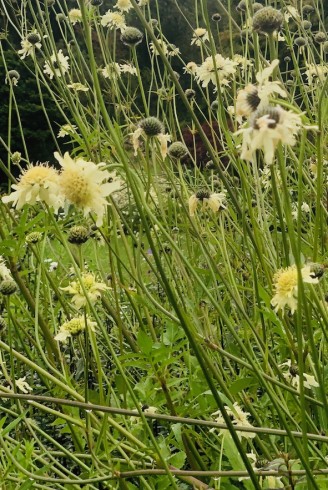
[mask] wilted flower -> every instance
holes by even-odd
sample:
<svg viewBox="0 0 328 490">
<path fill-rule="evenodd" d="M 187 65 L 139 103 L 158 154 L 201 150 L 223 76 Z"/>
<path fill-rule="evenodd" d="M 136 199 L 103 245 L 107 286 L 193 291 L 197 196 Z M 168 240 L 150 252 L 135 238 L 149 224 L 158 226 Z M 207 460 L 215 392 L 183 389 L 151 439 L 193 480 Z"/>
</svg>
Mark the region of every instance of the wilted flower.
<svg viewBox="0 0 328 490">
<path fill-rule="evenodd" d="M 65 137 L 70 135 L 76 133 L 77 128 L 78 130 L 77 126 L 70 124 L 66 124 L 62 126 L 61 126 L 57 136 L 59 138 Z"/>
<path fill-rule="evenodd" d="M 28 234 L 27 234 L 25 238 L 26 243 L 29 244 L 35 244 L 41 241 L 42 239 L 42 233 L 40 232 L 32 232 Z"/>
<path fill-rule="evenodd" d="M 89 88 L 84 85 L 83 84 L 79 82 L 74 82 L 76 83 L 68 84 L 67 87 L 69 88 L 76 91 L 82 91 L 84 92 L 89 91 Z"/>
<path fill-rule="evenodd" d="M 302 126 L 301 116 L 291 111 L 286 111 L 279 106 L 275 107 L 267 106 L 256 111 L 251 118 L 249 127 L 238 130 L 235 134 L 243 134 L 243 138 L 241 158 L 247 160 L 251 160 L 257 149 L 262 149 L 264 153 L 264 160 L 267 165 L 272 164 L 276 148 L 279 143 L 286 144 L 292 146 L 296 144 L 296 136 Z"/>
<path fill-rule="evenodd" d="M 296 311 L 297 307 L 298 283 L 298 274 L 296 265 L 294 265 L 281 269 L 276 272 L 273 278 L 275 294 L 271 301 L 271 305 L 274 306 L 276 312 L 283 309 L 286 306 L 290 307 L 292 315 Z M 301 276 L 304 283 L 317 284 L 319 280 L 317 277 L 313 277 L 310 265 L 305 265 L 301 270 Z"/>
<path fill-rule="evenodd" d="M 113 12 L 109 9 L 106 14 L 104 14 L 101 18 L 101 24 L 102 26 L 116 29 L 124 30 L 126 27 L 125 19 L 124 15 L 118 12 Z"/>
<path fill-rule="evenodd" d="M 210 81 L 217 87 L 217 82 L 219 82 L 220 86 L 228 86 L 230 80 L 236 71 L 236 67 L 238 63 L 228 58 L 224 58 L 221 54 L 217 54 L 213 57 L 211 56 L 206 58 L 204 62 L 197 68 L 196 73 L 196 79 L 201 82 L 203 87 L 207 87 Z"/>
<path fill-rule="evenodd" d="M 91 273 L 83 273 L 81 277 L 82 286 L 79 280 L 71 282 L 69 286 L 60 289 L 65 291 L 73 296 L 72 301 L 77 309 L 81 309 L 82 307 L 87 305 L 87 297 L 91 303 L 95 304 L 101 297 L 102 292 L 110 289 L 108 286 L 101 282 L 97 282 L 95 275 Z M 83 287 L 86 293 L 83 292 Z"/>
<path fill-rule="evenodd" d="M 64 55 L 61 49 L 57 53 L 53 53 L 51 56 L 50 61 L 46 61 L 44 65 L 44 71 L 51 79 L 55 76 L 60 77 L 69 71 L 69 57 Z"/>
<path fill-rule="evenodd" d="M 15 191 L 8 196 L 4 196 L 1 200 L 5 203 L 13 202 L 12 206 L 18 209 L 22 208 L 26 204 L 34 205 L 38 201 L 44 202 L 56 211 L 63 203 L 59 186 L 59 177 L 57 172 L 54 168 L 50 167 L 45 164 L 41 164 L 30 167 L 23 172 L 17 184 L 13 184 L 12 187 Z"/>
<path fill-rule="evenodd" d="M 189 206 L 189 212 L 190 216 L 194 216 L 196 210 L 199 203 L 202 203 L 203 208 L 208 207 L 214 212 L 218 212 L 218 211 L 226 209 L 226 191 L 218 193 L 211 193 L 205 189 L 194 194 L 190 197 L 188 202 Z"/>
<path fill-rule="evenodd" d="M 318 44 L 322 44 L 323 43 L 327 40 L 327 36 L 325 32 L 319 31 L 314 35 L 314 39 Z"/>
<path fill-rule="evenodd" d="M 191 41 L 191 45 L 196 44 L 194 45 L 201 46 L 205 41 L 209 41 L 209 35 L 206 29 L 202 28 L 196 28 L 193 33 L 193 36 Z"/>
<path fill-rule="evenodd" d="M 68 18 L 70 22 L 74 25 L 79 22 L 82 22 L 82 13 L 80 9 L 73 8 L 75 9 L 71 9 L 68 13 Z"/>
<path fill-rule="evenodd" d="M 121 73 L 127 73 L 133 75 L 137 75 L 137 71 L 136 67 L 129 63 L 124 63 L 126 64 L 120 64 L 119 66 Z"/>
<path fill-rule="evenodd" d="M 25 380 L 26 380 L 26 376 L 22 378 L 20 378 L 17 380 L 15 380 L 16 387 L 21 391 L 26 394 L 34 390 L 32 388 Z"/>
<path fill-rule="evenodd" d="M 299 370 L 297 365 L 292 364 L 291 360 L 289 360 L 279 365 L 279 367 L 283 367 L 287 366 L 289 368 L 288 371 L 283 373 L 284 378 L 291 383 L 292 386 L 299 390 L 300 382 Z M 303 374 L 303 383 L 305 388 L 310 389 L 313 387 L 319 387 L 319 383 L 316 381 L 314 376 L 304 373 Z"/>
<path fill-rule="evenodd" d="M 256 79 L 258 83 L 256 86 L 251 84 L 247 85 L 246 88 L 239 91 L 237 96 L 236 105 L 236 115 L 242 117 L 244 116 L 249 117 L 256 109 L 260 108 L 269 103 L 269 96 L 276 93 L 282 97 L 286 97 L 287 95 L 286 91 L 281 87 L 281 83 L 277 81 L 269 81 L 270 76 L 271 77 L 274 70 L 279 64 L 279 60 L 276 59 L 272 61 L 270 65 L 256 74 Z"/>
<path fill-rule="evenodd" d="M 192 61 L 191 61 L 186 64 L 186 65 L 183 69 L 185 73 L 188 73 L 194 75 L 196 74 L 197 70 L 198 67 L 196 63 Z"/>
<path fill-rule="evenodd" d="M 16 70 L 9 70 L 6 77 L 5 82 L 6 83 L 8 83 L 8 81 L 14 85 L 15 86 L 17 86 L 18 82 L 20 78 L 20 75 L 18 71 Z"/>
<path fill-rule="evenodd" d="M 96 213 L 96 223 L 99 227 L 102 223 L 106 207 L 108 204 L 106 197 L 120 188 L 121 184 L 114 174 L 103 169 L 104 163 L 96 164 L 92 162 L 88 162 L 80 158 L 73 160 L 67 151 L 63 158 L 56 151 L 54 155 L 62 167 L 59 179 L 60 188 L 66 200 L 82 210 L 85 217 L 91 212 Z"/>
<path fill-rule="evenodd" d="M 164 159 L 167 153 L 167 143 L 172 140 L 170 134 L 164 134 L 165 129 L 163 124 L 157 118 L 153 117 L 149 117 L 140 121 L 138 125 L 139 127 L 132 134 L 132 140 L 134 151 L 135 156 L 137 155 L 137 151 L 140 145 L 140 138 L 143 134 L 148 137 L 156 137 L 160 143 L 161 149 L 161 154 Z"/>
<path fill-rule="evenodd" d="M 156 39 L 156 40 L 160 47 L 163 52 L 164 55 L 170 57 L 176 56 L 181 53 L 180 52 L 179 48 L 178 48 L 173 44 L 169 44 L 167 43 L 163 40 L 159 38 L 160 39 Z M 151 50 L 154 55 L 158 56 L 161 54 L 160 53 L 153 42 L 151 42 L 149 46 Z"/>
<path fill-rule="evenodd" d="M 22 40 L 20 44 L 21 44 L 22 49 L 18 50 L 18 54 L 21 55 L 20 58 L 23 59 L 27 56 L 33 56 L 35 52 L 35 49 L 41 49 L 41 44 L 40 42 L 41 38 L 37 31 L 36 31 L 31 33 L 26 37 L 27 38 Z"/>
<path fill-rule="evenodd" d="M 58 333 L 55 337 L 55 341 L 56 340 L 60 342 L 65 342 L 69 337 L 76 336 L 83 332 L 86 328 L 87 325 L 91 331 L 95 331 L 97 323 L 92 321 L 87 317 L 86 319 L 83 315 L 78 317 L 75 317 L 61 325 Z"/>
</svg>

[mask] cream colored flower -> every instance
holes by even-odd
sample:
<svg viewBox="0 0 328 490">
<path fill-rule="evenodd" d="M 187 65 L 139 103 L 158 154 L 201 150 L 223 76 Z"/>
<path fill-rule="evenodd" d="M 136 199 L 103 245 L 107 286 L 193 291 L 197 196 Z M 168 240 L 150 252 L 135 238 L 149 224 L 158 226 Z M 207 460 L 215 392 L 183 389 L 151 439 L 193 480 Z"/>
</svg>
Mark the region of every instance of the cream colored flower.
<svg viewBox="0 0 328 490">
<path fill-rule="evenodd" d="M 195 45 L 201 47 L 204 42 L 209 41 L 209 35 L 206 29 L 202 28 L 196 28 L 193 33 L 193 36 L 191 41 L 191 45 L 195 44 Z"/>
<path fill-rule="evenodd" d="M 218 211 L 226 209 L 226 191 L 218 193 L 211 193 L 207 190 L 203 190 L 198 192 L 190 197 L 188 202 L 189 208 L 189 213 L 191 217 L 194 216 L 199 203 L 202 203 L 203 208 L 209 207 L 213 212 L 218 212 Z"/>
<path fill-rule="evenodd" d="M 242 134 L 243 138 L 241 158 L 247 160 L 252 160 L 254 153 L 259 149 L 263 150 L 264 154 L 264 160 L 267 165 L 271 165 L 273 161 L 276 148 L 280 142 L 285 145 L 295 146 L 296 141 L 296 137 L 302 126 L 301 116 L 291 111 L 287 111 L 278 106 L 269 106 L 259 109 L 255 112 L 250 120 L 250 126 L 239 130 L 235 134 Z"/>
<path fill-rule="evenodd" d="M 75 91 L 81 91 L 85 92 L 89 91 L 89 88 L 83 84 L 79 82 L 74 82 L 76 83 L 68 84 L 67 87 Z"/>
<path fill-rule="evenodd" d="M 106 65 L 101 71 L 103 77 L 108 79 L 115 80 L 118 78 L 119 78 L 121 71 L 120 65 L 118 63 L 114 62 L 111 63 Z"/>
<path fill-rule="evenodd" d="M 232 424 L 236 427 L 244 427 L 251 428 L 253 427 L 248 420 L 249 414 L 248 412 L 244 412 L 239 406 L 237 402 L 235 402 L 232 407 L 224 406 L 227 413 L 232 419 Z M 239 431 L 237 433 L 239 438 L 243 437 L 247 439 L 250 438 L 254 438 L 257 434 L 253 432 Z M 220 410 L 212 414 L 214 416 L 219 415 L 219 418 L 215 419 L 217 423 L 225 423 Z M 226 433 L 227 433 L 227 429 L 223 429 Z M 220 434 L 222 431 L 220 428 Z"/>
<path fill-rule="evenodd" d="M 55 169 L 44 164 L 41 164 L 30 167 L 21 175 L 18 183 L 11 186 L 15 191 L 8 196 L 4 196 L 1 200 L 5 203 L 13 202 L 12 206 L 18 209 L 22 208 L 26 204 L 34 205 L 37 202 L 44 202 L 56 211 L 63 205 L 63 200 L 59 185 L 59 175 Z"/>
<path fill-rule="evenodd" d="M 68 18 L 70 22 L 74 25 L 79 22 L 82 22 L 82 13 L 80 9 L 73 8 L 75 9 L 71 9 L 68 13 Z"/>
<path fill-rule="evenodd" d="M 145 6 L 149 4 L 149 0 L 138 0 L 138 6 L 140 7 Z"/>
<path fill-rule="evenodd" d="M 197 67 L 198 68 L 196 63 L 192 61 L 189 61 L 186 66 L 183 68 L 184 72 L 190 74 L 195 75 L 197 71 Z"/>
<path fill-rule="evenodd" d="M 13 280 L 12 276 L 10 271 L 5 264 L 5 262 L 3 256 L 0 256 L 0 279 L 3 281 L 9 280 Z"/>
<path fill-rule="evenodd" d="M 61 126 L 57 136 L 57 138 L 60 138 L 68 136 L 73 134 L 77 132 L 77 128 L 78 129 L 76 125 L 68 124 L 64 124 L 66 125 Z"/>
<path fill-rule="evenodd" d="M 61 49 L 56 53 L 51 54 L 50 62 L 46 61 L 44 65 L 44 71 L 51 79 L 55 76 L 60 77 L 68 72 L 69 68 L 69 57 L 64 55 Z"/>
<path fill-rule="evenodd" d="M 217 86 L 217 80 L 221 87 L 228 86 L 230 80 L 236 72 L 236 67 L 238 63 L 228 58 L 224 58 L 221 54 L 217 54 L 213 57 L 211 56 L 206 58 L 204 62 L 198 67 L 196 71 L 196 80 L 202 83 L 202 87 L 207 87 L 211 81 L 216 88 Z"/>
<path fill-rule="evenodd" d="M 165 158 L 167 154 L 167 145 L 170 140 L 171 142 L 171 136 L 168 134 L 164 134 L 164 126 L 157 118 L 153 117 L 148 117 L 139 122 L 139 126 L 132 134 L 132 142 L 134 150 L 134 154 L 136 157 L 138 149 L 140 146 L 140 137 L 142 136 L 152 138 L 156 138 L 160 143 L 160 149 L 162 157 Z"/>
<path fill-rule="evenodd" d="M 283 375 L 286 380 L 291 383 L 292 386 L 299 390 L 300 382 L 299 370 L 297 365 L 293 364 L 290 359 L 284 363 L 280 364 L 279 367 L 283 367 L 287 366 L 288 368 L 287 372 L 284 372 Z M 316 381 L 314 376 L 304 373 L 303 374 L 303 383 L 305 388 L 310 389 L 313 387 L 319 387 L 319 383 Z"/>
<path fill-rule="evenodd" d="M 34 44 L 27 40 L 28 39 L 23 39 L 20 44 L 22 49 L 18 50 L 18 54 L 21 55 L 20 58 L 23 59 L 27 56 L 29 56 L 34 57 L 35 53 L 35 49 L 41 49 L 41 44 L 40 42 L 34 43 Z"/>
<path fill-rule="evenodd" d="M 121 74 L 122 73 L 127 73 L 133 75 L 137 75 L 137 69 L 133 65 L 129 63 L 124 63 L 126 64 L 120 64 L 119 66 Z"/>
<path fill-rule="evenodd" d="M 67 151 L 63 158 L 57 152 L 53 154 L 62 167 L 59 179 L 59 183 L 62 193 L 67 201 L 79 208 L 84 212 L 84 217 L 91 213 L 95 213 L 97 226 L 101 226 L 106 208 L 108 204 L 106 197 L 121 187 L 121 181 L 117 179 L 115 174 L 109 172 L 103 169 L 105 163 L 94 164 L 96 163 L 86 161 L 80 158 L 73 160 Z"/>
<path fill-rule="evenodd" d="M 288 306 L 291 310 L 292 315 L 296 311 L 297 307 L 298 283 L 298 275 L 296 265 L 293 265 L 286 268 L 282 268 L 275 273 L 273 279 L 275 294 L 271 300 L 271 304 L 277 313 L 279 309 L 283 310 L 285 306 Z M 311 265 L 305 265 L 301 270 L 301 276 L 304 283 L 317 284 L 319 280 L 311 271 Z"/>
<path fill-rule="evenodd" d="M 131 3 L 130 0 L 117 0 L 117 4 L 113 7 L 116 8 L 123 12 L 127 12 L 131 9 L 133 8 Z"/>
<path fill-rule="evenodd" d="M 163 40 L 161 39 L 157 39 L 157 42 L 162 50 L 164 54 L 164 55 L 168 55 L 169 51 L 167 43 Z M 154 56 L 159 56 L 160 54 L 153 42 L 150 42 L 150 48 Z"/>
<path fill-rule="evenodd" d="M 103 291 L 110 289 L 108 286 L 101 282 L 97 282 L 94 274 L 90 273 L 83 273 L 81 277 L 82 286 L 78 279 L 71 282 L 69 286 L 60 289 L 72 295 L 72 301 L 77 309 L 80 309 L 88 304 L 87 297 L 91 303 L 94 304 L 100 299 Z M 86 293 L 84 294 L 83 287 Z"/>
<path fill-rule="evenodd" d="M 305 72 L 305 74 L 308 80 L 308 84 L 312 86 L 315 82 L 319 82 L 323 83 L 326 80 L 328 71 L 328 65 L 322 65 L 310 63 L 306 63 L 307 69 Z"/>
<path fill-rule="evenodd" d="M 17 380 L 15 380 L 16 387 L 21 391 L 26 394 L 34 390 L 32 388 L 25 380 L 26 380 L 26 376 L 22 378 L 20 378 Z"/>
<path fill-rule="evenodd" d="M 277 81 L 269 81 L 270 76 L 271 77 L 274 70 L 279 64 L 279 60 L 273 60 L 271 64 L 256 75 L 257 85 L 250 84 L 245 87 L 245 89 L 240 90 L 237 95 L 236 106 L 236 116 L 248 117 L 257 109 L 261 108 L 269 103 L 269 97 L 275 93 L 282 97 L 286 97 L 287 95 L 286 91 L 281 87 L 281 83 Z"/>
<path fill-rule="evenodd" d="M 113 12 L 109 9 L 106 14 L 104 14 L 101 18 L 101 25 L 105 27 L 109 27 L 110 28 L 123 30 L 126 26 L 125 18 L 124 15 L 118 12 Z"/>
<path fill-rule="evenodd" d="M 97 323 L 92 321 L 87 317 L 86 319 L 83 315 L 78 317 L 73 318 L 61 325 L 58 334 L 54 337 L 57 341 L 61 342 L 65 342 L 69 337 L 75 336 L 79 334 L 86 329 L 86 324 L 90 330 L 95 331 Z"/>
</svg>

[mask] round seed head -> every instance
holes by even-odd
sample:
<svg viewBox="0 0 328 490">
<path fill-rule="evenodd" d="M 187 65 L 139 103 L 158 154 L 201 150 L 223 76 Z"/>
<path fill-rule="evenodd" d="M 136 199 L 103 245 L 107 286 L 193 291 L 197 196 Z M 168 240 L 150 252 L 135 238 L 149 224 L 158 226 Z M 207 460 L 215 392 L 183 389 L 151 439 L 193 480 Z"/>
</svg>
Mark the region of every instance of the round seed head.
<svg viewBox="0 0 328 490">
<path fill-rule="evenodd" d="M 158 119 L 155 117 L 149 117 L 140 121 L 139 126 L 141 128 L 142 128 L 146 135 L 151 137 L 156 136 L 162 133 L 164 133 L 164 126 L 162 122 Z"/>
<path fill-rule="evenodd" d="M 142 42 L 144 34 L 138 29 L 134 27 L 126 27 L 122 33 L 121 36 L 121 41 L 126 45 L 130 47 L 136 46 L 140 43 Z"/>
<path fill-rule="evenodd" d="M 304 30 L 310 30 L 312 27 L 312 23 L 308 20 L 304 20 L 301 24 Z"/>
<path fill-rule="evenodd" d="M 33 45 L 34 45 L 40 42 L 41 38 L 39 34 L 35 32 L 31 32 L 33 33 L 28 34 L 26 38 L 28 42 L 29 42 Z"/>
<path fill-rule="evenodd" d="M 317 42 L 319 44 L 323 43 L 327 40 L 327 36 L 325 32 L 319 31 L 321 32 L 316 33 L 314 37 L 315 42 Z"/>
<path fill-rule="evenodd" d="M 171 158 L 176 159 L 180 159 L 187 155 L 188 151 L 187 147 L 182 143 L 180 142 L 175 142 L 171 144 L 168 150 L 168 154 Z"/>
<path fill-rule="evenodd" d="M 193 89 L 186 89 L 185 91 L 185 95 L 189 100 L 195 97 L 196 93 Z"/>
<path fill-rule="evenodd" d="M 41 241 L 42 237 L 42 233 L 38 232 L 32 232 L 27 235 L 26 234 L 25 240 L 27 244 L 35 244 Z"/>
<path fill-rule="evenodd" d="M 210 196 L 210 192 L 208 190 L 204 189 L 205 190 L 201 190 L 196 193 L 196 198 L 201 201 L 205 200 L 203 199 L 208 199 Z"/>
<path fill-rule="evenodd" d="M 303 16 L 304 15 L 309 15 L 313 13 L 315 9 L 314 8 L 312 5 L 305 5 L 302 9 Z"/>
<path fill-rule="evenodd" d="M 255 13 L 260 10 L 264 7 L 261 3 L 257 2 L 256 1 L 253 5 L 253 12 Z"/>
<path fill-rule="evenodd" d="M 221 18 L 221 15 L 218 13 L 214 13 L 211 18 L 213 18 L 211 19 L 215 22 L 220 22 Z"/>
<path fill-rule="evenodd" d="M 294 377 L 299 374 L 299 369 L 297 365 L 293 364 L 291 364 L 289 371 L 292 377 Z"/>
<path fill-rule="evenodd" d="M 16 292 L 17 286 L 16 288 L 16 283 L 12 280 L 10 279 L 9 279 L 2 281 L 0 284 L 0 293 L 6 296 L 8 296 Z"/>
<path fill-rule="evenodd" d="M 264 7 L 256 12 L 253 17 L 253 27 L 254 31 L 259 32 L 267 33 L 269 34 L 281 28 L 284 18 L 282 12 L 274 8 L 269 6 L 270 7 Z"/>
<path fill-rule="evenodd" d="M 303 37 L 298 37 L 294 39 L 294 44 L 299 47 L 303 47 L 303 46 L 307 45 L 307 40 Z"/>
<path fill-rule="evenodd" d="M 85 243 L 88 239 L 90 235 L 89 231 L 86 227 L 82 226 L 74 226 L 69 230 L 68 237 L 68 241 L 71 243 L 80 245 L 81 244 Z"/>
</svg>

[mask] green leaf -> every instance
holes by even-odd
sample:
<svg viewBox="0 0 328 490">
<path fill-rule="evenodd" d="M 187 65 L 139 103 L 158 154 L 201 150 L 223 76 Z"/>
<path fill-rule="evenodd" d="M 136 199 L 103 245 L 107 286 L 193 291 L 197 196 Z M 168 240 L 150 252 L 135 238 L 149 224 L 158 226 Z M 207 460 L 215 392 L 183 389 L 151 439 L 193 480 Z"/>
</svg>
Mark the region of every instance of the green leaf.
<svg viewBox="0 0 328 490">
<path fill-rule="evenodd" d="M 149 355 L 151 351 L 153 346 L 153 342 L 151 338 L 144 332 L 141 329 L 138 334 L 137 341 L 138 345 L 140 348 L 141 352 L 145 354 L 145 355 Z"/>
<path fill-rule="evenodd" d="M 183 466 L 185 462 L 186 458 L 186 453 L 183 451 L 179 451 L 181 452 L 176 453 L 169 458 L 168 458 L 167 462 L 171 465 L 178 469 L 181 469 Z"/>
<path fill-rule="evenodd" d="M 245 389 L 249 388 L 257 383 L 255 379 L 251 377 L 247 377 L 245 378 L 237 379 L 229 386 L 229 390 L 231 394 L 236 394 Z"/>
</svg>

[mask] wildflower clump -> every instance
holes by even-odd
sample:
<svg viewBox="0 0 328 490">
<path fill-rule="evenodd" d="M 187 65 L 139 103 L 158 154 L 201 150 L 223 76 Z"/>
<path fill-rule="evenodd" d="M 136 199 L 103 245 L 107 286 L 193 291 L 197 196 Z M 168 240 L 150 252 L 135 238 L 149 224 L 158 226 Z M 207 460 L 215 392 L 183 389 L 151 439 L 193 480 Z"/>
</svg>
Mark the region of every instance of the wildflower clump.
<svg viewBox="0 0 328 490">
<path fill-rule="evenodd" d="M 276 272 L 273 278 L 274 288 L 275 293 L 271 301 L 271 304 L 274 308 L 276 312 L 283 310 L 285 306 L 289 307 L 293 315 L 297 308 L 298 284 L 298 273 L 296 265 L 293 265 L 286 268 L 282 268 Z M 306 265 L 300 271 L 302 279 L 304 283 L 317 284 L 319 280 L 318 277 L 313 277 L 314 275 L 311 270 L 311 265 Z"/>
</svg>

